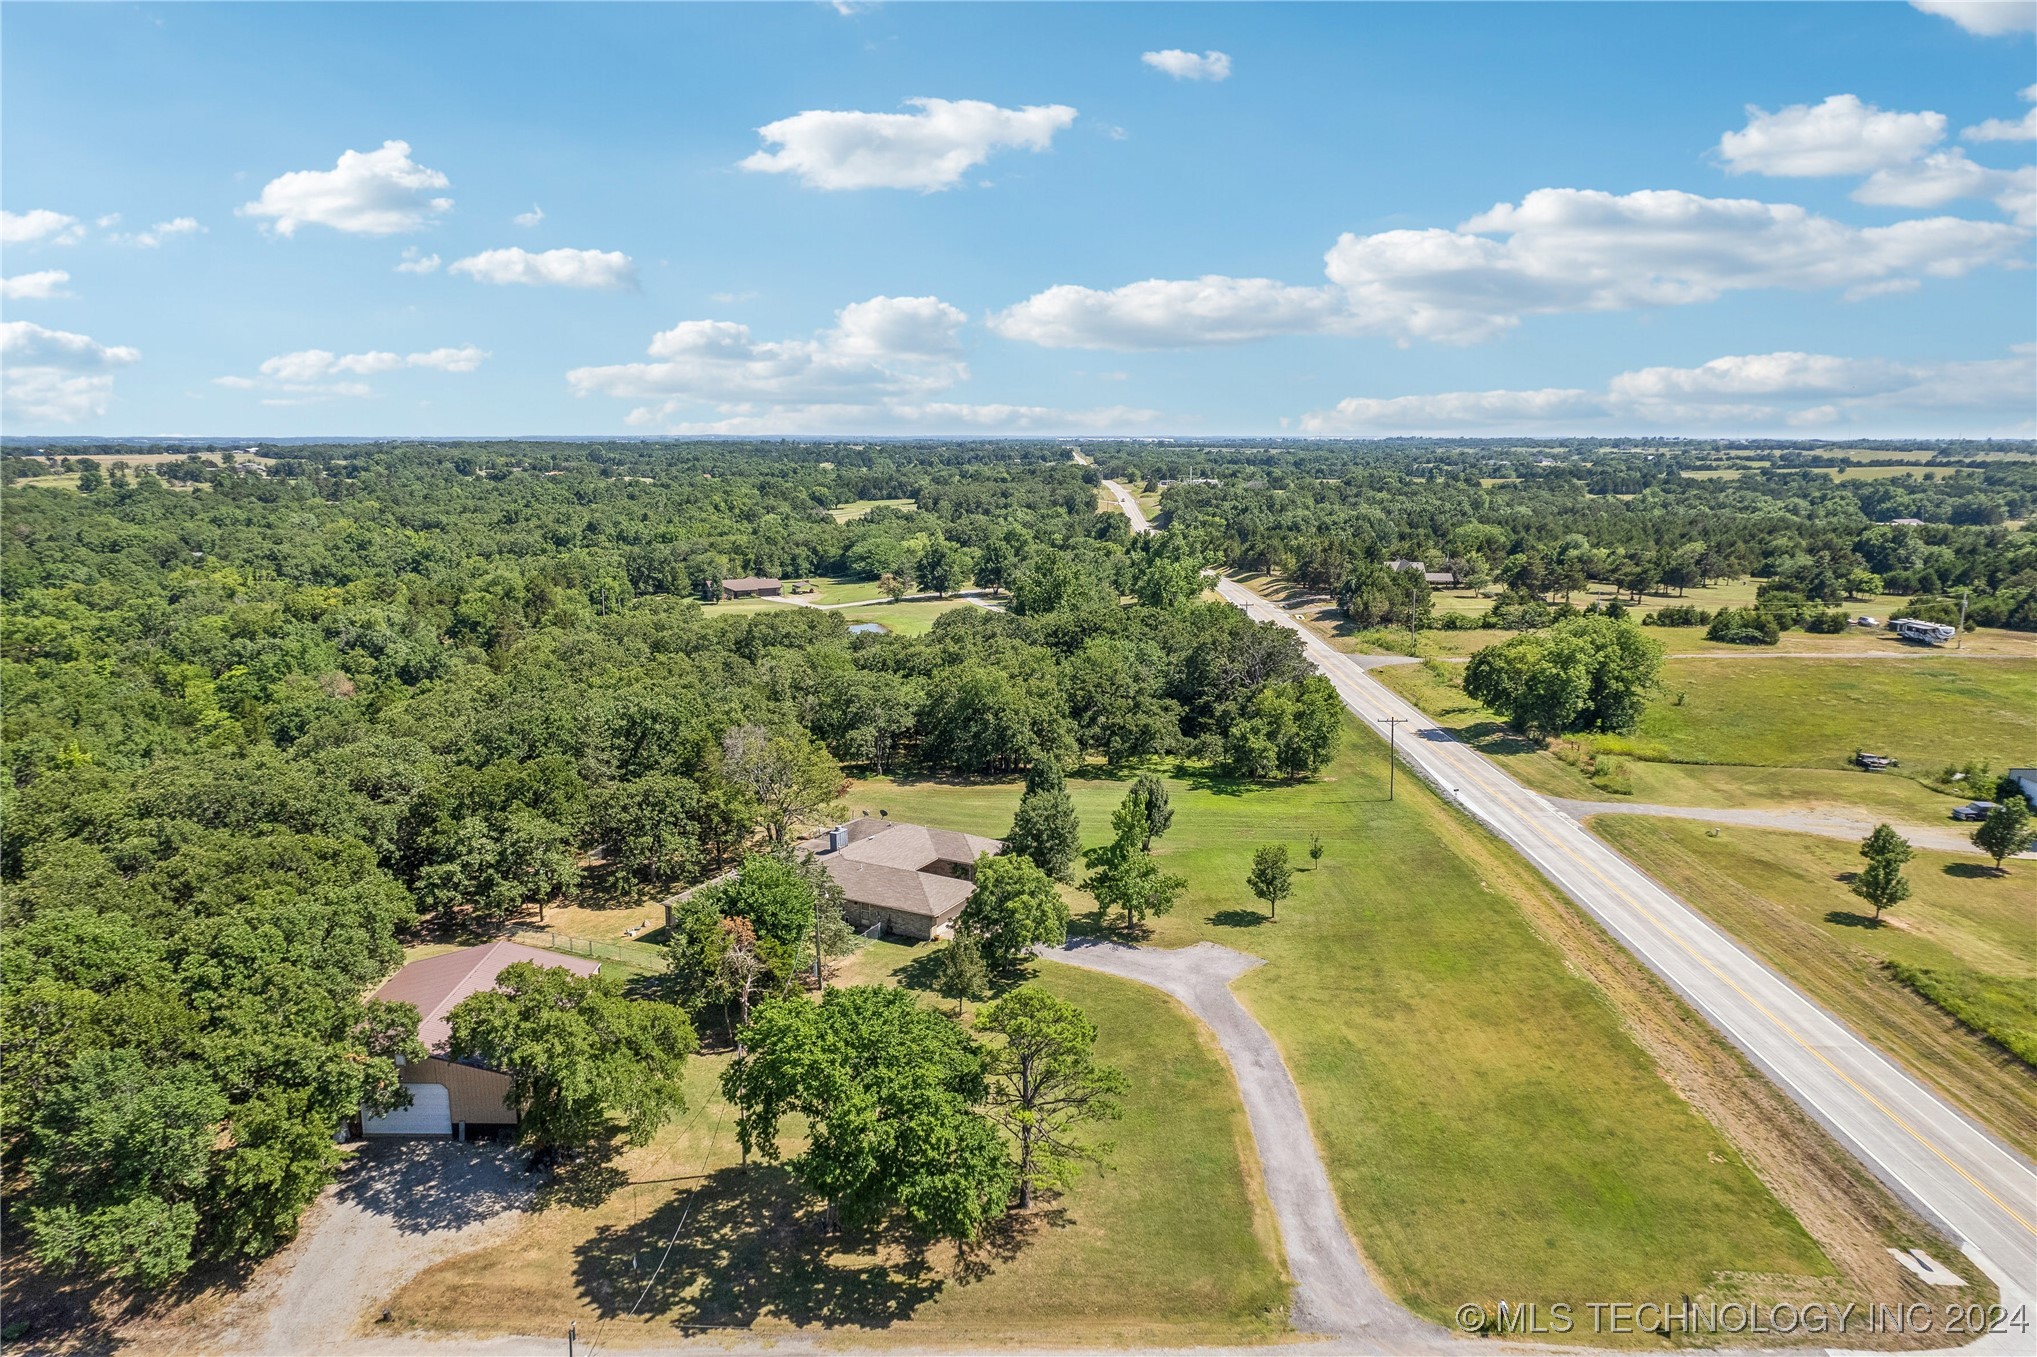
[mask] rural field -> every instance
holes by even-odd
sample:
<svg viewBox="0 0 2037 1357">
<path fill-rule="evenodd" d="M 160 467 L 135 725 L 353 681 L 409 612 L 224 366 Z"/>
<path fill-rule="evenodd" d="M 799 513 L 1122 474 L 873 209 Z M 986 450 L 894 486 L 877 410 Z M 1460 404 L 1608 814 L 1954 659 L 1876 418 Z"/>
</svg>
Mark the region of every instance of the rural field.
<svg viewBox="0 0 2037 1357">
<path fill-rule="evenodd" d="M 1253 787 L 1200 778 L 1171 781 L 1176 823 L 1154 849 L 1164 868 L 1188 879 L 1183 903 L 1156 922 L 1148 945 L 1170 947 L 1211 940 L 1267 959 L 1235 988 L 1285 1051 L 1354 1234 L 1389 1290 L 1422 1315 L 1443 1320 L 1464 1296 L 1522 1294 L 1581 1300 L 1603 1289 L 1696 1294 L 1771 1284 L 1794 1294 L 1848 1294 L 1870 1277 L 1876 1286 L 1901 1284 L 1872 1239 L 1920 1231 L 1876 1187 L 1844 1174 L 1851 1203 L 1813 1239 L 1774 1194 L 1817 1175 L 1781 1161 L 1800 1150 L 1832 1170 L 1844 1158 L 1806 1122 L 1779 1155 L 1740 1100 L 1760 1081 L 1705 1035 L 1699 1053 L 1666 1054 L 1664 1031 L 1690 1037 L 1683 1011 L 1515 860 L 1409 778 L 1387 803 L 1379 747 L 1355 729 L 1322 782 Z M 992 835 L 1007 825 L 1020 788 L 1003 782 L 875 779 L 854 784 L 847 806 Z M 1255 847 L 1285 841 L 1303 868 L 1310 834 L 1321 834 L 1326 853 L 1270 922 L 1243 883 Z M 1102 776 L 1070 779 L 1070 791 L 1093 840 L 1125 784 Z M 1699 1096 L 1723 1129 L 1700 1115 L 1658 1072 L 1673 1058 L 1712 1063 Z M 1746 1144 L 1764 1155 L 1759 1174 L 1747 1163 Z"/>
<path fill-rule="evenodd" d="M 1970 858 L 1920 850 L 1905 869 L 1914 893 L 1875 926 L 1871 910 L 1845 886 L 1862 861 L 1851 845 L 1806 835 L 1731 827 L 1712 830 L 1691 822 L 1621 815 L 1596 817 L 1592 825 L 1603 837 L 1786 974 L 1865 1036 L 2027 1154 L 2037 1154 L 2037 970 L 2037 863 L 2013 863 L 2005 876 Z"/>
<path fill-rule="evenodd" d="M 1632 736 L 1581 738 L 1617 764 L 1615 776 L 1588 779 L 1575 764 L 1507 733 L 1497 717 L 1464 694 L 1457 666 L 1401 665 L 1374 670 L 1375 677 L 1444 725 L 1471 740 L 1519 779 L 1550 796 L 1698 807 L 1853 810 L 1902 822 L 1946 826 L 1950 809 L 1972 796 L 1961 788 L 1931 783 L 1947 766 L 1985 760 L 1999 773 L 2037 745 L 2037 664 L 2014 659 L 1945 659 L 1941 657 L 1899 661 L 1671 659 L 1664 666 L 1662 685 Z M 1852 752 L 1861 748 L 1899 758 L 1901 769 L 1871 774 L 1849 767 Z"/>
<path fill-rule="evenodd" d="M 936 1348 L 967 1344 L 1237 1344 L 1275 1340 L 1285 1332 L 1286 1281 L 1241 1106 L 1223 1059 L 1184 1009 L 1156 990 L 1069 967 L 1040 963 L 1037 983 L 1086 1010 L 1099 1029 L 1098 1053 L 1130 1076 L 1124 1118 L 1101 1133 L 1116 1146 L 1107 1169 L 1085 1171 L 1064 1195 L 1049 1198 L 1012 1230 L 960 1253 L 947 1243 L 916 1251 L 897 1238 L 841 1238 L 825 1233 L 817 1205 L 797 1192 L 783 1168 L 742 1162 L 717 1081 L 728 1055 L 710 1054 L 691 1062 L 687 1113 L 649 1144 L 564 1178 L 540 1208 L 497 1244 L 427 1269 L 391 1301 L 396 1326 L 421 1333 L 512 1334 L 561 1331 L 575 1321 L 584 1342 L 628 1348 L 731 1327 L 762 1337 L 823 1336 Z M 871 942 L 850 961 L 843 983 L 899 982 L 931 949 Z"/>
</svg>

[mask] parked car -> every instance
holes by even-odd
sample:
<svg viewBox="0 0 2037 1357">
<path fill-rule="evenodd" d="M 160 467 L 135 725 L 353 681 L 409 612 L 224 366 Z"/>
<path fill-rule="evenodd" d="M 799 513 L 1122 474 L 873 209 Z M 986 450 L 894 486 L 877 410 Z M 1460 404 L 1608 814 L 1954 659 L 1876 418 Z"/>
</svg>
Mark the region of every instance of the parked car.
<svg viewBox="0 0 2037 1357">
<path fill-rule="evenodd" d="M 1852 761 L 1863 770 L 1875 771 L 1899 767 L 1899 761 L 1892 757 L 1856 751 Z"/>
<path fill-rule="evenodd" d="M 1996 806 L 1994 802 L 1976 800 L 1951 810 L 1951 818 L 1960 821 L 1976 822 L 1985 820 L 1987 816 Z"/>
</svg>

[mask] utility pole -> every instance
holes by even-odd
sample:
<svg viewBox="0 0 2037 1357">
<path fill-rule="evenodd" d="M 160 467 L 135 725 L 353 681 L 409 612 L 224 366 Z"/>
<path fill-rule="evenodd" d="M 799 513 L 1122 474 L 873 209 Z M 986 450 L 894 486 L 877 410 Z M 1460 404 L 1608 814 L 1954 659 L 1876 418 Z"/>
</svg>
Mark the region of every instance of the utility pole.
<svg viewBox="0 0 2037 1357">
<path fill-rule="evenodd" d="M 1970 588 L 1962 591 L 1959 628 L 1955 649 L 1963 649 L 1963 638 L 1966 622 L 1968 602 L 1970 598 Z"/>
<path fill-rule="evenodd" d="M 1390 717 L 1383 720 L 1389 727 L 1389 801 L 1394 800 L 1394 782 L 1397 742 L 1397 725 L 1407 722 L 1408 718 Z"/>
</svg>

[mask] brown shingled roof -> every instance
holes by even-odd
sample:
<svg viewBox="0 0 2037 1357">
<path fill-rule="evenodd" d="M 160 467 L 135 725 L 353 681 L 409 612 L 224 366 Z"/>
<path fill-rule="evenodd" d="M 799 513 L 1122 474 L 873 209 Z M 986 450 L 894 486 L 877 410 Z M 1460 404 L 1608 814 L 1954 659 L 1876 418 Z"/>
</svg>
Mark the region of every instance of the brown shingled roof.
<svg viewBox="0 0 2037 1357">
<path fill-rule="evenodd" d="M 402 968 L 373 995 L 376 1000 L 412 1003 L 420 1012 L 419 1040 L 434 1054 L 443 1055 L 451 1031 L 445 1015 L 463 998 L 493 988 L 497 978 L 508 966 L 520 962 L 564 968 L 586 977 L 599 973 L 599 961 L 567 956 L 511 942 L 499 941 L 412 962 Z"/>
</svg>

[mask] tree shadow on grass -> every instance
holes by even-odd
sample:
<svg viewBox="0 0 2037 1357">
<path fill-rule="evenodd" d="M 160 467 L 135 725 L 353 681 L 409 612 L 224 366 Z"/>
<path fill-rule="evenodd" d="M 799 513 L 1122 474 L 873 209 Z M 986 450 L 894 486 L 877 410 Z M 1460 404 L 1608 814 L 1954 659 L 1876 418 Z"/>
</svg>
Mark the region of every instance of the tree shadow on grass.
<svg viewBox="0 0 2037 1357">
<path fill-rule="evenodd" d="M 1257 927 L 1269 922 L 1268 916 L 1260 911 L 1234 908 L 1219 911 L 1207 917 L 1206 922 L 1217 927 L 1246 928 Z"/>
<path fill-rule="evenodd" d="M 1961 879 L 1991 879 L 2007 873 L 1998 872 L 1991 864 L 1968 862 L 1956 862 L 1945 865 L 1942 870 L 1945 875 Z"/>
<path fill-rule="evenodd" d="M 821 1209 L 780 1165 L 724 1168 L 638 1222 L 604 1227 L 575 1250 L 575 1278 L 581 1293 L 603 1318 L 661 1316 L 678 1328 L 749 1327 L 767 1317 L 803 1327 L 882 1329 L 909 1318 L 944 1287 L 922 1244 L 900 1232 L 828 1234 Z"/>
<path fill-rule="evenodd" d="M 929 993 L 937 993 L 942 977 L 941 970 L 944 947 L 919 950 L 909 959 L 892 969 L 890 975 L 904 987 Z M 1034 970 L 1029 961 L 1010 968 L 988 968 L 989 991 L 992 997 L 998 997 L 1034 978 Z"/>
<path fill-rule="evenodd" d="M 1067 1228 L 1075 1223 L 1064 1208 L 1057 1205 L 1037 1205 L 1031 1211 L 1008 1213 L 986 1226 L 977 1239 L 957 1247 L 956 1285 L 969 1285 L 992 1276 L 998 1265 L 1014 1261 L 1032 1240 L 1045 1231 Z"/>
<path fill-rule="evenodd" d="M 1882 922 L 1872 917 L 1845 910 L 1833 910 L 1826 913 L 1824 917 L 1825 921 L 1838 926 L 1874 929 L 1881 927 Z"/>
<path fill-rule="evenodd" d="M 1528 738 L 1497 721 L 1487 720 L 1468 725 L 1458 732 L 1458 738 L 1489 756 L 1506 757 L 1525 755 L 1540 752 L 1542 747 L 1539 742 Z M 1424 730 L 1423 738 L 1432 738 L 1432 733 Z"/>
</svg>

